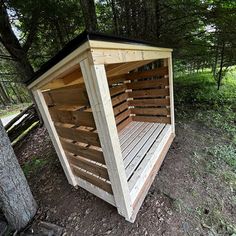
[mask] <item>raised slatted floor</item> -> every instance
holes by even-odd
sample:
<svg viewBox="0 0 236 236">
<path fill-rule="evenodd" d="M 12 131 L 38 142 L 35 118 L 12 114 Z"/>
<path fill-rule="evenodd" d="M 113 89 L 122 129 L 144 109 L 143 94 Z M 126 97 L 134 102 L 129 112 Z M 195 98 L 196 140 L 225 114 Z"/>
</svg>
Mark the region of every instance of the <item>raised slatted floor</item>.
<svg viewBox="0 0 236 236">
<path fill-rule="evenodd" d="M 171 127 L 169 124 L 155 123 L 141 122 L 137 122 L 133 121 L 119 133 L 119 137 L 122 153 L 124 163 L 126 171 L 126 174 L 129 184 L 130 191 L 132 189 L 140 175 L 142 171 L 149 159 L 151 159 L 156 149 L 165 135 Z"/>
</svg>

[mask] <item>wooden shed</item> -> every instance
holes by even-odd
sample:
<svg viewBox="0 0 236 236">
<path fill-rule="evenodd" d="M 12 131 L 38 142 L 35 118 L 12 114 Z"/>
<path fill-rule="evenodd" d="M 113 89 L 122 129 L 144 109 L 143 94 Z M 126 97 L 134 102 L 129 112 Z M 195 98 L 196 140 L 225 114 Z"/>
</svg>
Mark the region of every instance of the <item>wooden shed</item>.
<svg viewBox="0 0 236 236">
<path fill-rule="evenodd" d="M 40 68 L 32 79 L 26 82 L 28 87 L 32 91 L 64 171 L 69 183 L 75 186 L 79 186 L 116 207 L 119 214 L 129 221 L 133 222 L 142 203 L 169 148 L 175 135 L 174 114 L 171 49 L 157 47 L 144 42 L 101 34 L 84 32 L 68 44 L 54 57 Z"/>
</svg>

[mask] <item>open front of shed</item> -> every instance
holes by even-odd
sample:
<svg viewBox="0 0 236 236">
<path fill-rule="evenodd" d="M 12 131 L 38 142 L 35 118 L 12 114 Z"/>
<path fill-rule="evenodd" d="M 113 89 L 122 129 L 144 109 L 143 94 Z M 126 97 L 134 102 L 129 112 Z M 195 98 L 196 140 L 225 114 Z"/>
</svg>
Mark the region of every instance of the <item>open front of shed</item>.
<svg viewBox="0 0 236 236">
<path fill-rule="evenodd" d="M 75 186 L 77 185 L 116 207 L 119 214 L 129 221 L 134 222 L 139 209 L 172 142 L 175 135 L 171 49 L 161 48 L 142 42 L 99 34 L 84 32 L 72 41 L 61 51 L 41 68 L 30 81 L 25 82 L 32 91 L 69 183 Z"/>
</svg>

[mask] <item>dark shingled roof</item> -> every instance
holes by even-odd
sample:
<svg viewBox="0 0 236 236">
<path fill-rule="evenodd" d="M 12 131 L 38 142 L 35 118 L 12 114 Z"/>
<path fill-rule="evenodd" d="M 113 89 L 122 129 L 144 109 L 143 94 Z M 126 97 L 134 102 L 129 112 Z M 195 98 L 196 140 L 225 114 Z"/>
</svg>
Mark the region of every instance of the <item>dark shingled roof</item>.
<svg viewBox="0 0 236 236">
<path fill-rule="evenodd" d="M 64 58 L 71 53 L 81 45 L 87 41 L 90 40 L 106 41 L 111 42 L 135 44 L 139 44 L 153 46 L 158 46 L 153 43 L 145 41 L 130 39 L 128 38 L 105 34 L 96 32 L 92 32 L 84 31 L 64 46 L 64 48 L 60 50 L 57 54 L 41 66 L 39 70 L 38 70 L 34 73 L 33 77 L 25 81 L 24 81 L 26 85 L 30 84 L 47 71 L 52 67 L 62 60 Z"/>
</svg>

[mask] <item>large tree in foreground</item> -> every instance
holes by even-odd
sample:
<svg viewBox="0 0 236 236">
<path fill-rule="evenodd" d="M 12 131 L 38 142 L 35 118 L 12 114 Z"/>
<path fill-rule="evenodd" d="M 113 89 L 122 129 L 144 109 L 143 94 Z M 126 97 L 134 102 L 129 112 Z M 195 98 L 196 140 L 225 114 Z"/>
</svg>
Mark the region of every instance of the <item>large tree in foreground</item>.
<svg viewBox="0 0 236 236">
<path fill-rule="evenodd" d="M 26 226 L 28 223 L 34 216 L 37 210 L 37 205 L 33 197 L 29 187 L 27 181 L 19 164 L 15 155 L 9 139 L 0 119 L 0 205 L 3 212 L 8 222 L 14 230 L 18 230 Z"/>
</svg>

